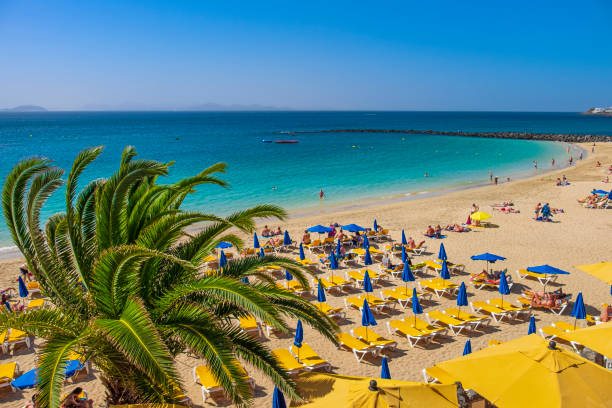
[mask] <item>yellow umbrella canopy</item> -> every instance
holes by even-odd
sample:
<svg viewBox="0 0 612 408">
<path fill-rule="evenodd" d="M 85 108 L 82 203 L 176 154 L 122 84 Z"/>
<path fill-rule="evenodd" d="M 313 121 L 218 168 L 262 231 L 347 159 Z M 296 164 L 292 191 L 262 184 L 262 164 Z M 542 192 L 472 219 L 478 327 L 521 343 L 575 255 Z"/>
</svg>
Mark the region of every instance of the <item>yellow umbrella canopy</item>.
<svg viewBox="0 0 612 408">
<path fill-rule="evenodd" d="M 458 407 L 456 385 L 428 384 L 404 381 L 376 379 L 378 389 L 370 390 L 370 384 L 371 378 L 357 377 L 312 372 L 300 375 L 296 381 L 301 394 L 308 402 L 304 404 L 291 403 L 291 406 L 298 406 L 302 408 L 327 408 L 331 407 L 364 408 L 414 408 L 418 407 L 437 408 L 443 408 Z"/>
<path fill-rule="evenodd" d="M 490 214 L 478 211 L 471 214 L 470 217 L 473 220 L 479 221 L 483 221 L 487 219 L 491 218 L 491 216 Z"/>
<path fill-rule="evenodd" d="M 607 283 L 612 285 L 612 262 L 602 262 L 591 264 L 574 266 L 578 269 L 592 275 L 601 280 Z"/>
<path fill-rule="evenodd" d="M 554 347 L 535 333 L 518 339 L 472 353 L 462 357 L 437 364 L 433 367 L 449 374 L 441 381 L 459 380 L 466 389 L 472 389 L 500 408 L 536 406 L 540 408 L 577 407 L 609 407 L 612 400 L 612 373 L 572 352 Z"/>
<path fill-rule="evenodd" d="M 608 322 L 577 330 L 567 335 L 567 339 L 580 344 L 608 357 L 612 359 L 612 322 Z"/>
</svg>

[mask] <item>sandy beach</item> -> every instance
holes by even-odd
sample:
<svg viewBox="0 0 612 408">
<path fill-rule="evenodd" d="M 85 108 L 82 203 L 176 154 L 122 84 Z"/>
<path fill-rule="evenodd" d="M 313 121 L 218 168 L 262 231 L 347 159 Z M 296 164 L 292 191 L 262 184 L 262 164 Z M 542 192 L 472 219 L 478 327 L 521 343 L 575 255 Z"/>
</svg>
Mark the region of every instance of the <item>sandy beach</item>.
<svg viewBox="0 0 612 408">
<path fill-rule="evenodd" d="M 469 282 L 469 273 L 480 272 L 485 264 L 470 260 L 471 255 L 488 252 L 504 256 L 508 260 L 495 267 L 507 268 L 515 283 L 509 298 L 515 299 L 524 287 L 538 289 L 542 286 L 536 281 L 516 278 L 515 270 L 529 266 L 547 264 L 572 272 L 567 276 L 561 276 L 558 281 L 564 291 L 574 294 L 583 293 L 588 313 L 599 315 L 601 304 L 610 300 L 610 285 L 576 269 L 575 265 L 610 260 L 610 232 L 612 228 L 612 210 L 585 209 L 575 201 L 586 196 L 593 188 L 609 190 L 612 185 L 602 182 L 612 161 L 612 143 L 597 144 L 594 153 L 572 167 L 506 183 L 452 192 L 442 195 L 413 200 L 330 211 L 326 208 L 324 214 L 293 217 L 282 223 L 270 222 L 270 227 L 287 229 L 294 240 L 301 239 L 305 226 L 354 223 L 370 227 L 374 219 L 391 233 L 394 240 L 399 241 L 402 229 L 416 241 L 426 240 L 427 253 L 413 259 L 413 263 L 436 258 L 440 241 L 444 243 L 450 262 L 465 264 L 465 274 L 451 274 L 452 283 L 467 282 L 469 301 L 499 297 L 493 290 L 477 290 Z M 466 340 L 471 339 L 473 351 L 487 347 L 489 340 L 510 340 L 527 334 L 528 320 L 509 323 L 492 323 L 482 330 L 448 337 L 428 348 L 411 348 L 405 339 L 393 335 L 398 344 L 398 350 L 390 355 L 389 366 L 392 378 L 411 381 L 423 381 L 421 370 L 438 362 L 460 356 Z M 335 373 L 359 376 L 379 377 L 380 373 L 380 357 L 358 363 L 351 352 L 337 349 L 306 325 L 303 340 L 332 364 Z M 490 215 L 491 228 L 478 229 L 465 233 L 447 233 L 447 238 L 441 241 L 422 237 L 428 225 L 444 225 L 465 222 L 473 202 Z M 203 363 L 182 354 L 176 361 L 187 393 L 195 406 L 228 405 L 222 401 L 208 400 L 212 403 L 203 405 L 200 387 L 193 382 L 192 367 Z M 65 385 L 66 392 L 77 385 L 86 389 L 96 406 L 103 401 L 105 391 L 94 368 L 91 375 L 75 379 L 75 385 L 70 381 Z M 22 372 L 35 368 L 37 350 L 41 340 L 34 338 L 32 351 L 20 346 L 12 356 L 0 355 L 0 363 L 17 360 Z M 253 376 L 257 385 L 254 407 L 271 407 L 273 385 L 252 367 L 246 366 L 247 371 Z M 0 287 L 16 287 L 16 280 L 22 259 L 0 260 Z M 5 388 L 0 393 L 0 406 L 8 408 L 22 407 L 33 391 L 13 392 Z M 551 223 L 534 222 L 533 209 L 538 202 L 550 203 L 550 207 L 564 209 L 563 213 L 555 215 Z M 386 337 L 391 337 L 386 330 L 386 321 L 412 316 L 412 310 L 397 308 L 390 313 L 377 315 L 378 326 L 373 330 Z M 559 320 L 573 322 L 567 309 L 561 316 L 542 311 L 535 311 L 537 328 L 543 327 Z M 434 298 L 434 302 L 423 302 L 424 312 L 455 307 L 455 298 Z M 340 322 L 341 330 L 347 332 L 360 325 L 361 313 L 355 309 L 347 311 L 347 319 Z M 261 339 L 272 349 L 289 347 L 294 340 L 291 333 L 284 338 L 268 337 Z M 491 204 L 511 200 L 520 214 L 505 214 L 493 210 Z M 327 303 L 332 306 L 344 307 L 343 298 L 352 295 L 336 296 L 328 294 Z M 404 285 L 398 278 L 373 288 L 376 295 L 387 286 Z M 555 187 L 555 179 L 566 175 L 571 184 L 563 187 Z M 356 269 L 344 267 L 335 273 L 344 276 L 346 270 Z M 382 250 L 385 243 L 373 243 Z M 591 145 L 584 144 L 583 148 L 590 152 Z M 596 161 L 601 161 L 602 167 L 595 167 Z M 428 278 L 435 277 L 430 271 Z"/>
</svg>

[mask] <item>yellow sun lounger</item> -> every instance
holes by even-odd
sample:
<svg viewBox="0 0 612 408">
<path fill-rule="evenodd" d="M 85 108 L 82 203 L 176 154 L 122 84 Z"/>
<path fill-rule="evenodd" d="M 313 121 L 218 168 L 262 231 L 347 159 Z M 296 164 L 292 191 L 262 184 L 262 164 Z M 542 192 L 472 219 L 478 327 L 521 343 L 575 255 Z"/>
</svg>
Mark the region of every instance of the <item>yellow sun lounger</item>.
<svg viewBox="0 0 612 408">
<path fill-rule="evenodd" d="M 362 311 L 364 299 L 367 299 L 368 306 L 372 309 L 372 311 L 377 313 L 381 313 L 384 308 L 396 304 L 392 301 L 386 301 L 373 295 L 368 294 L 355 297 L 349 297 L 344 299 L 345 306 L 347 310 L 351 307 L 358 309 L 360 312 Z"/>
<path fill-rule="evenodd" d="M 433 382 L 448 384 L 454 383 L 455 379 L 449 376 L 447 372 L 441 369 L 436 366 L 433 366 L 422 370 L 423 375 L 424 377 L 425 383 L 435 383 Z"/>
<path fill-rule="evenodd" d="M 436 335 L 446 330 L 442 328 L 437 329 L 432 327 L 435 331 L 421 330 L 413 325 L 414 321 L 413 319 L 407 318 L 408 319 L 397 320 L 393 320 L 386 323 L 387 329 L 390 334 L 398 334 L 404 336 L 408 340 L 411 347 L 415 347 L 419 342 L 428 343 L 432 341 Z"/>
<path fill-rule="evenodd" d="M 501 321 L 505 317 L 510 318 L 514 316 L 512 312 L 505 311 L 484 301 L 474 301 L 470 303 L 472 310 L 476 313 L 481 313 L 486 312 L 497 322 Z"/>
<path fill-rule="evenodd" d="M 10 346 L 13 346 L 14 351 L 15 346 L 19 344 L 25 344 L 28 349 L 31 348 L 31 343 L 29 335 L 25 332 L 15 329 L 10 328 L 6 330 L 0 334 L 0 343 L 2 347 L 4 353 L 9 353 Z"/>
<path fill-rule="evenodd" d="M 222 392 L 225 390 L 223 388 L 215 378 L 211 371 L 209 367 L 204 365 L 200 365 L 193 368 L 193 372 L 194 382 L 201 385 L 202 395 L 205 404 L 207 397 L 216 392 Z M 254 389 L 254 380 L 246 372 L 242 366 L 239 366 L 240 370 L 244 373 L 244 378 L 249 384 Z"/>
<path fill-rule="evenodd" d="M 542 274 L 529 271 L 526 269 L 516 270 L 516 273 L 519 278 L 530 278 L 538 280 L 542 285 L 547 285 L 548 283 L 555 282 L 559 275 L 553 274 Z"/>
<path fill-rule="evenodd" d="M 571 333 L 561 329 L 557 327 L 551 326 L 547 326 L 539 329 L 540 335 L 544 338 L 548 340 L 555 340 L 559 339 L 570 343 L 572 339 L 567 336 Z"/>
<path fill-rule="evenodd" d="M 355 284 L 337 275 L 331 275 L 333 276 L 329 276 L 328 280 L 343 290 L 349 288 L 353 288 Z"/>
<path fill-rule="evenodd" d="M 581 328 L 580 326 L 576 325 L 563 321 L 558 321 L 553 323 L 553 327 L 554 326 L 558 328 L 567 332 L 572 332 Z"/>
<path fill-rule="evenodd" d="M 459 335 L 463 329 L 467 328 L 471 328 L 470 321 L 460 320 L 454 317 L 448 315 L 440 311 L 433 311 L 426 314 L 427 317 L 430 324 L 436 324 L 444 326 L 449 328 L 453 335 Z"/>
<path fill-rule="evenodd" d="M 343 319 L 345 316 L 345 311 L 341 308 L 333 308 L 326 303 L 324 302 L 319 302 L 314 305 L 322 312 L 322 313 L 330 317 Z"/>
<path fill-rule="evenodd" d="M 31 281 L 26 283 L 26 286 L 30 294 L 39 293 L 41 292 L 41 289 L 39 283 L 35 281 Z"/>
<path fill-rule="evenodd" d="M 383 290 L 380 292 L 383 300 L 392 300 L 397 302 L 402 308 L 406 308 L 409 304 L 412 305 L 412 289 L 407 289 L 404 287 L 394 287 L 396 288 Z M 424 298 L 431 299 L 432 293 L 429 292 L 425 293 L 417 291 L 417 296 L 419 300 L 423 300 Z"/>
<path fill-rule="evenodd" d="M 305 266 L 311 265 L 315 265 L 316 263 L 312 261 L 307 258 L 306 258 L 302 260 L 299 256 L 295 258 L 295 260 Z"/>
<path fill-rule="evenodd" d="M 290 351 L 298 360 L 301 363 L 309 370 L 314 370 L 323 369 L 327 371 L 331 371 L 331 365 L 327 361 L 323 359 L 306 343 L 302 343 L 302 347 L 298 349 L 295 345 L 291 345 Z"/>
<path fill-rule="evenodd" d="M 318 239 L 314 240 L 311 243 L 303 245 L 304 248 L 308 249 L 311 253 L 316 249 L 322 249 L 323 247 L 323 246 L 320 240 Z"/>
<path fill-rule="evenodd" d="M 249 334 L 253 334 L 255 333 L 260 336 L 263 337 L 262 329 L 258 322 L 256 321 L 255 317 L 251 315 L 251 316 L 240 317 L 239 322 L 241 330 Z"/>
<path fill-rule="evenodd" d="M 385 338 L 374 331 L 367 327 L 360 326 L 350 330 L 351 335 L 361 340 L 366 343 L 374 346 L 378 348 L 380 352 L 387 350 L 396 350 L 397 342 Z"/>
<path fill-rule="evenodd" d="M 37 310 L 43 308 L 45 305 L 45 299 L 41 298 L 37 298 L 39 299 L 34 299 L 29 301 L 25 309 L 28 310 Z"/>
<path fill-rule="evenodd" d="M 454 295 L 458 289 L 458 285 L 447 280 L 439 278 L 428 280 L 422 280 L 418 282 L 419 287 L 432 292 L 439 298 L 444 295 Z"/>
<path fill-rule="evenodd" d="M 365 278 L 365 271 L 358 270 L 360 271 L 352 270 L 354 271 L 347 271 L 346 273 L 347 279 L 350 279 L 356 282 L 357 284 L 362 286 Z M 372 284 L 376 284 L 383 276 L 383 274 L 375 272 L 371 270 L 367 270 Z"/>
<path fill-rule="evenodd" d="M 272 350 L 272 354 L 277 360 L 280 366 L 290 375 L 297 374 L 305 370 L 306 367 L 301 363 L 291 354 L 289 350 L 285 349 L 275 349 L 277 350 Z"/>
<path fill-rule="evenodd" d="M 17 375 L 19 372 L 19 366 L 17 362 L 10 362 L 8 363 L 0 364 L 0 388 L 7 387 L 11 387 L 11 382 L 16 379 Z"/>
<path fill-rule="evenodd" d="M 517 306 L 506 300 L 502 301 L 502 299 L 491 299 L 487 301 L 488 303 L 514 315 L 515 316 L 522 314 L 530 314 L 531 312 L 529 307 L 525 306 Z"/>
<path fill-rule="evenodd" d="M 457 308 L 447 308 L 443 313 L 455 318 L 459 320 L 467 321 L 472 325 L 472 329 L 476 330 L 481 324 L 490 324 L 490 319 L 489 317 L 473 315 L 465 311 L 461 310 Z"/>
<path fill-rule="evenodd" d="M 374 346 L 367 344 L 347 333 L 338 333 L 336 336 L 340 344 L 340 347 L 343 347 L 353 352 L 354 356 L 360 363 L 367 354 L 378 355 L 378 349 Z"/>
</svg>

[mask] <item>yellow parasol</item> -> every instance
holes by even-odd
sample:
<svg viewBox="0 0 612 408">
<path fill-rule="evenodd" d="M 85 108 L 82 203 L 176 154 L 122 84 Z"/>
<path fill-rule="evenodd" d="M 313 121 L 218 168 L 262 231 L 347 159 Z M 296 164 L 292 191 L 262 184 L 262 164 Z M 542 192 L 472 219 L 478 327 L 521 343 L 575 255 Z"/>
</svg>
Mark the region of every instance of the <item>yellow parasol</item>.
<svg viewBox="0 0 612 408">
<path fill-rule="evenodd" d="M 612 322 L 609 322 L 573 331 L 567 335 L 567 340 L 578 343 L 610 358 L 612 358 Z"/>
<path fill-rule="evenodd" d="M 474 213 L 470 215 L 471 220 L 480 221 L 478 222 L 483 221 L 488 219 L 491 218 L 491 215 L 483 212 L 477 211 L 479 212 L 474 212 Z"/>
<path fill-rule="evenodd" d="M 301 394 L 308 402 L 302 405 L 292 404 L 301 408 L 351 407 L 356 408 L 414 408 L 419 407 L 436 408 L 457 407 L 457 388 L 455 384 L 450 385 L 430 384 L 393 380 L 376 379 L 376 388 L 371 388 L 371 378 L 357 377 L 312 372 L 300 375 L 296 381 Z"/>
<path fill-rule="evenodd" d="M 612 262 L 601 262 L 592 264 L 575 266 L 576 268 L 593 276 L 607 283 L 612 285 Z"/>
<path fill-rule="evenodd" d="M 458 358 L 437 364 L 434 368 L 445 373 L 440 380 L 444 382 L 459 380 L 466 389 L 472 389 L 499 408 L 512 407 L 537 407 L 541 408 L 574 407 L 609 407 L 612 400 L 612 372 L 583 358 L 576 354 L 556 347 L 553 342 L 549 343 L 536 334 L 523 337 Z"/>
</svg>

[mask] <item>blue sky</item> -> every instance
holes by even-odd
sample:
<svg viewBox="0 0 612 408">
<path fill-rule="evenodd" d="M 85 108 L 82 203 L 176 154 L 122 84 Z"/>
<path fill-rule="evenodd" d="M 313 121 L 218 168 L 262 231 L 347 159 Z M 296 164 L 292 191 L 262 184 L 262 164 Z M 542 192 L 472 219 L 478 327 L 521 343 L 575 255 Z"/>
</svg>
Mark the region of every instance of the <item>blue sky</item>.
<svg viewBox="0 0 612 408">
<path fill-rule="evenodd" d="M 272 105 L 303 109 L 426 110 L 509 110 L 580 111 L 592 106 L 612 105 L 612 1 L 442 1 L 430 2 L 390 1 L 277 1 L 56 1 L 0 0 L 0 107 L 37 104 L 56 109 L 72 109 L 95 105 L 122 106 L 179 107 L 203 103 Z"/>
</svg>

